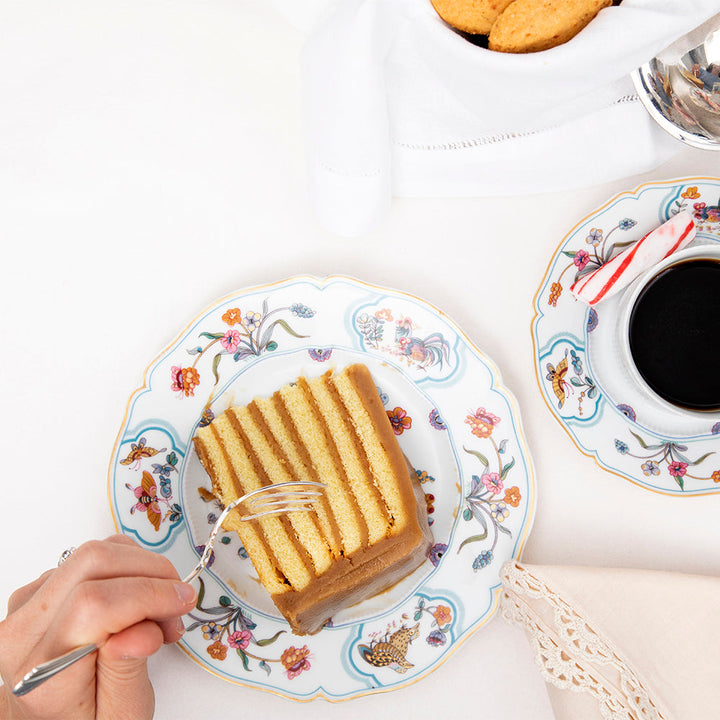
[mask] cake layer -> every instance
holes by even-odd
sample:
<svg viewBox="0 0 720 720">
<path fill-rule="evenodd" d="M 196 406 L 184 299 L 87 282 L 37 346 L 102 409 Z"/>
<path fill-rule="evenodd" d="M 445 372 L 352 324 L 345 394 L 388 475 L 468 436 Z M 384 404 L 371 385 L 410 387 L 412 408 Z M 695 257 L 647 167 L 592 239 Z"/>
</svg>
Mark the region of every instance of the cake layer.
<svg viewBox="0 0 720 720">
<path fill-rule="evenodd" d="M 206 427 L 199 429 L 194 441 L 200 459 L 212 480 L 213 492 L 225 505 L 246 493 L 269 484 L 294 481 L 325 483 L 323 494 L 312 510 L 242 522 L 240 507 L 228 516 L 224 528 L 237 531 L 264 586 L 297 633 L 315 632 L 339 608 L 346 607 L 389 587 L 421 564 L 432 541 L 428 527 L 424 495 L 402 453 L 367 367 L 357 364 L 342 371 L 281 387 L 271 398 L 256 398 L 248 406 L 230 408 Z"/>
</svg>

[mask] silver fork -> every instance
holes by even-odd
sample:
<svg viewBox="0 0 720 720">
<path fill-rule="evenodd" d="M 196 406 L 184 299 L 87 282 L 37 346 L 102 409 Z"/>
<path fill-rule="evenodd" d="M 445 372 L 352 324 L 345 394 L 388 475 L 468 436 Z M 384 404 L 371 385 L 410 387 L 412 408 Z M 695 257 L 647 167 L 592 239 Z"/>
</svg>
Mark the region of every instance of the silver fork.
<svg viewBox="0 0 720 720">
<path fill-rule="evenodd" d="M 312 502 L 321 494 L 325 484 L 317 482 L 290 481 L 265 486 L 244 495 L 231 502 L 222 512 L 218 518 L 212 530 L 200 560 L 193 570 L 184 578 L 183 582 L 189 583 L 205 568 L 210 559 L 217 535 L 221 528 L 222 523 L 230 512 L 241 504 L 245 504 L 247 514 L 240 517 L 240 521 L 247 521 L 267 516 L 308 510 L 312 509 Z M 317 490 L 301 490 L 300 487 L 316 486 Z"/>
<path fill-rule="evenodd" d="M 313 502 L 321 495 L 325 484 L 317 482 L 292 481 L 268 485 L 239 497 L 224 508 L 214 525 L 199 561 L 190 573 L 182 581 L 188 584 L 203 571 L 209 562 L 222 523 L 230 512 L 241 505 L 245 505 L 245 512 L 239 520 L 248 521 L 262 517 L 311 510 Z M 25 695 L 44 682 L 81 659 L 99 649 L 104 643 L 98 644 L 92 643 L 73 650 L 59 657 L 34 667 L 15 686 L 12 691 L 15 696 Z M 316 489 L 300 489 L 310 487 Z"/>
</svg>

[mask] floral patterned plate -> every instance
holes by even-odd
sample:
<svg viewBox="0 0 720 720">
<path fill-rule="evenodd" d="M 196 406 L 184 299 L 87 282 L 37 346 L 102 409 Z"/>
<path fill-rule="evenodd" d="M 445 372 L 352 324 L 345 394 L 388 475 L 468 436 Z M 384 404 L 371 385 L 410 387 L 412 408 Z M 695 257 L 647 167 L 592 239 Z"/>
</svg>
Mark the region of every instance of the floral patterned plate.
<svg viewBox="0 0 720 720">
<path fill-rule="evenodd" d="M 267 395 L 301 375 L 311 376 L 361 360 L 372 373 L 403 451 L 411 460 L 424 490 L 435 543 L 422 567 L 388 591 L 337 614 L 326 627 L 314 636 L 295 637 L 271 603 L 235 533 L 221 534 L 211 566 L 200 578 L 198 604 L 185 620 L 187 631 L 180 645 L 191 658 L 222 678 L 304 700 L 319 696 L 339 700 L 406 685 L 422 677 L 445 660 L 454 648 L 491 617 L 498 603 L 500 565 L 520 553 L 529 534 L 535 503 L 535 488 L 531 463 L 514 398 L 503 388 L 497 369 L 445 315 L 415 297 L 341 277 L 301 277 L 228 295 L 198 315 L 148 367 L 143 386 L 132 395 L 114 449 L 109 475 L 110 502 L 118 530 L 135 538 L 142 546 L 170 557 L 182 577 L 193 567 L 221 507 L 208 491 L 209 481 L 191 447 L 195 430 L 232 404 L 246 404 L 256 395 Z"/>
<path fill-rule="evenodd" d="M 720 178 L 697 177 L 642 185 L 634 191 L 620 194 L 579 222 L 559 244 L 534 300 L 535 314 L 532 327 L 537 380 L 547 404 L 582 452 L 593 456 L 600 466 L 651 490 L 669 494 L 695 495 L 720 492 L 720 414 L 709 414 L 686 417 L 657 402 L 637 388 L 620 359 L 618 324 L 625 294 L 621 292 L 592 308 L 576 299 L 567 291 L 577 277 L 598 267 L 671 216 L 685 209 L 694 217 L 697 233 L 692 245 L 715 244 L 720 240 Z M 657 352 L 662 352 L 662 340 L 658 340 Z"/>
</svg>

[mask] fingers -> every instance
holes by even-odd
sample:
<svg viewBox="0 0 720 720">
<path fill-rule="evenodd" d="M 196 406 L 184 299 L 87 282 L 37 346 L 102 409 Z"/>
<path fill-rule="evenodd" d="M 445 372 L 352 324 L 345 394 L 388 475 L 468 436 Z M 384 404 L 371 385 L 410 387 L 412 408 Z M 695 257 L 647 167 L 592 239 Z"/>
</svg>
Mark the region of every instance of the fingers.
<svg viewBox="0 0 720 720">
<path fill-rule="evenodd" d="M 111 636 L 107 642 L 100 650 L 98 662 L 120 665 L 124 662 L 130 660 L 146 659 L 156 652 L 165 642 L 165 634 L 158 624 L 151 620 L 144 620 Z M 177 640 L 182 635 L 176 630 Z"/>
<path fill-rule="evenodd" d="M 129 537 L 115 535 L 103 541 L 93 541 L 83 544 L 57 569 L 50 570 L 14 593 L 8 603 L 8 616 L 0 625 L 0 644 L 3 648 L 0 664 L 0 672 L 6 681 L 17 682 L 30 668 L 91 642 L 99 646 L 99 650 L 65 670 L 59 682 L 50 681 L 17 702 L 28 708 L 27 717 L 55 717 L 53 708 L 76 706 L 93 710 L 102 697 L 112 711 L 97 717 L 130 718 L 150 717 L 146 711 L 152 704 L 152 690 L 147 675 L 146 659 L 164 643 L 172 643 L 180 638 L 184 629 L 178 619 L 193 608 L 197 596 L 192 586 L 182 583 L 176 570 L 167 558 L 143 549 Z"/>
<path fill-rule="evenodd" d="M 85 658 L 21 699 L 24 712 L 21 716 L 31 718 L 77 718 L 82 717 L 112 718 L 116 720 L 149 720 L 153 717 L 154 695 L 147 671 L 147 657 L 159 649 L 163 641 L 163 633 L 155 622 L 146 620 L 113 635 L 98 652 Z"/>
<path fill-rule="evenodd" d="M 18 602 L 18 608 L 22 613 L 33 614 L 32 633 L 37 640 L 47 628 L 50 619 L 60 608 L 74 589 L 84 582 L 109 578 L 130 577 L 152 577 L 179 580 L 178 574 L 171 562 L 164 556 L 142 549 L 132 539 L 117 535 L 102 541 L 91 541 L 83 544 L 58 568 L 49 575 L 44 582 L 34 588 L 34 601 L 31 608 L 27 604 L 27 594 L 20 598 L 26 600 L 25 607 Z"/>
<path fill-rule="evenodd" d="M 111 637 L 98 653 L 96 676 L 97 717 L 105 717 L 120 720 L 124 718 L 135 720 L 146 717 L 151 719 L 154 702 L 154 695 L 147 671 L 147 658 L 159 649 L 163 641 L 163 633 L 155 622 L 147 620 L 136 624 Z"/>
<path fill-rule="evenodd" d="M 8 615 L 15 612 L 28 602 L 37 591 L 54 572 L 54 568 L 45 572 L 35 580 L 13 592 L 8 601 Z"/>
<path fill-rule="evenodd" d="M 8 615 L 20 609 L 51 576 L 55 572 L 55 568 L 43 572 L 41 576 L 24 586 L 16 590 L 10 597 L 8 603 Z M 117 534 L 107 538 L 105 542 L 117 545 L 123 545 L 127 547 L 132 547 L 138 550 L 142 550 L 138 544 L 128 536 Z"/>
<path fill-rule="evenodd" d="M 153 620 L 160 628 L 164 642 L 175 642 L 179 637 L 177 618 L 193 609 L 196 599 L 195 589 L 191 586 L 173 579 L 138 577 L 124 577 L 83 582 L 74 588 L 36 649 L 46 659 L 61 654 L 74 647 L 93 642 L 100 645 L 110 636 L 146 620 Z"/>
<path fill-rule="evenodd" d="M 164 556 L 142 549 L 132 540 L 123 536 L 113 536 L 104 541 L 92 541 L 82 544 L 57 570 L 57 585 L 85 580 L 136 575 L 162 577 L 179 579 L 178 574 L 171 562 Z"/>
<path fill-rule="evenodd" d="M 121 544 L 123 544 L 134 547 L 138 549 L 142 549 L 131 537 L 123 534 L 115 534 L 106 538 L 106 542 Z"/>
</svg>

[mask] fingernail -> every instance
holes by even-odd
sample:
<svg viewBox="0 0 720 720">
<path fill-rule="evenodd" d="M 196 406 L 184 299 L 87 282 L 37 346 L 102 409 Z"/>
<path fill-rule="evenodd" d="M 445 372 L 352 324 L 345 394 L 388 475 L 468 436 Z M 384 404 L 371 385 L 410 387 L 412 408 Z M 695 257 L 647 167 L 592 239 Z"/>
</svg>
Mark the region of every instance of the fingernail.
<svg viewBox="0 0 720 720">
<path fill-rule="evenodd" d="M 181 617 L 177 617 L 177 632 L 182 636 L 185 632 L 185 627 L 183 621 Z"/>
<path fill-rule="evenodd" d="M 195 601 L 196 595 L 195 589 L 189 584 L 185 583 L 178 583 L 175 585 L 178 596 L 183 604 L 187 604 Z"/>
</svg>

